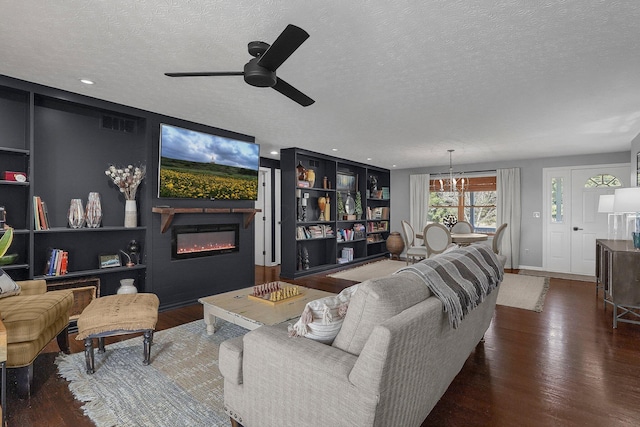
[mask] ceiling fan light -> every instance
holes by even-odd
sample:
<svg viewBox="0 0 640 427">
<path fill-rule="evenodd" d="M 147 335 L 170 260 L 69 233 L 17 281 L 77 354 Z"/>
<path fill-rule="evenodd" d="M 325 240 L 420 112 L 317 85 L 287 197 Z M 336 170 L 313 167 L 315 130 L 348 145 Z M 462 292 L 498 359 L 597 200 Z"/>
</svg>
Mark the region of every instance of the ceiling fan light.
<svg viewBox="0 0 640 427">
<path fill-rule="evenodd" d="M 253 86 L 258 87 L 272 87 L 276 84 L 277 80 L 275 72 L 270 71 L 267 69 L 258 65 L 257 64 L 257 59 L 251 59 L 244 67 L 244 78 L 245 82 Z"/>
</svg>

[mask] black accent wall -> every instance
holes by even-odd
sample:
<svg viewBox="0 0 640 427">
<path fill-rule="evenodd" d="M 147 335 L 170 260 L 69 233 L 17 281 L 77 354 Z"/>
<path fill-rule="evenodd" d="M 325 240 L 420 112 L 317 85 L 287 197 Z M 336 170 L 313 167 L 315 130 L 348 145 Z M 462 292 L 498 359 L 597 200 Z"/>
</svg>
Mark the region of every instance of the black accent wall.
<svg viewBox="0 0 640 427">
<path fill-rule="evenodd" d="M 159 125 L 163 123 L 230 137 L 247 137 L 237 133 L 129 107 L 7 77 L 0 75 L 0 147 L 29 150 L 30 165 L 27 201 L 34 195 L 39 195 L 47 202 L 50 220 L 57 227 L 66 227 L 66 215 L 71 198 L 81 198 L 85 203 L 90 190 L 101 194 L 104 226 L 117 228 L 98 232 L 39 233 L 34 231 L 32 218 L 20 220 L 15 216 L 27 216 L 22 202 L 9 213 L 8 224 L 27 229 L 22 232 L 28 268 L 10 273 L 18 280 L 40 275 L 47 245 L 63 245 L 75 249 L 68 268 L 85 270 L 97 260 L 97 253 L 113 253 L 125 248 L 131 238 L 141 242 L 145 269 L 110 273 L 100 271 L 102 296 L 115 293 L 122 277 L 135 277 L 139 290 L 158 294 L 163 309 L 191 304 L 201 297 L 253 285 L 255 273 L 254 244 L 254 222 L 245 228 L 243 214 L 176 214 L 172 224 L 181 225 L 216 223 L 240 223 L 240 251 L 218 256 L 171 261 L 171 232 L 160 232 L 160 215 L 151 212 L 153 206 L 228 208 L 254 208 L 252 201 L 223 201 L 158 199 Z M 129 230 L 116 229 L 124 223 L 124 198 L 110 183 L 103 171 L 111 164 L 146 163 L 147 175 L 138 191 L 137 202 L 140 228 Z M 105 115 L 133 125 L 122 129 L 104 126 Z M 0 192 L 0 205 L 12 203 L 2 200 L 17 191 L 11 186 L 4 186 Z M 0 167 L 4 160 L 0 152 Z"/>
</svg>

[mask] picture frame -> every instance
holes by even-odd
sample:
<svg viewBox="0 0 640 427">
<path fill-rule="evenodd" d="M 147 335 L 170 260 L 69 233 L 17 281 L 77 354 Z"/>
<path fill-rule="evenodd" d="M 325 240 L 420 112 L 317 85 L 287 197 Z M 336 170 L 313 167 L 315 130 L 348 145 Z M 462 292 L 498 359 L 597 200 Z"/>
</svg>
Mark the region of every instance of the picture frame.
<svg viewBox="0 0 640 427">
<path fill-rule="evenodd" d="M 357 188 L 357 177 L 354 173 L 346 172 L 337 172 L 336 177 L 336 190 L 346 192 L 355 192 Z"/>
<path fill-rule="evenodd" d="M 99 254 L 99 269 L 119 267 L 122 266 L 121 262 L 120 255 L 116 253 L 117 254 Z"/>
</svg>

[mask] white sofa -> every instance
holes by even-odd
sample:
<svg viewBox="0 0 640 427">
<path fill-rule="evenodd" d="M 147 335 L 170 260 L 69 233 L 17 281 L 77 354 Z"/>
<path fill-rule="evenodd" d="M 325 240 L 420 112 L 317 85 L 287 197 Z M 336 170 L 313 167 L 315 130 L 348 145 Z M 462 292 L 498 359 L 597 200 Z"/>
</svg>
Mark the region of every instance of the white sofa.
<svg viewBox="0 0 640 427">
<path fill-rule="evenodd" d="M 411 272 L 403 272 L 361 283 L 352 298 L 341 329 L 331 346 L 305 338 L 288 336 L 286 325 L 263 326 L 240 337 L 221 343 L 219 365 L 224 380 L 224 406 L 233 426 L 240 424 L 245 427 L 358 426 L 419 426 L 442 396 L 490 325 L 498 292 L 494 290 L 453 329 L 439 299 L 435 297 L 420 278 Z M 502 279 L 501 267 L 498 276 Z"/>
</svg>

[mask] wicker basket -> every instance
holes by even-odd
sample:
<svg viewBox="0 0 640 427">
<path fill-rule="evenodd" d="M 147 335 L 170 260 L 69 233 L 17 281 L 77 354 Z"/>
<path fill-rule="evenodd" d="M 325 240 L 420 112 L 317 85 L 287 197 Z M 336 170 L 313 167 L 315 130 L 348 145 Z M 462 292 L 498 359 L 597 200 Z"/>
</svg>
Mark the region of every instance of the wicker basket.
<svg viewBox="0 0 640 427">
<path fill-rule="evenodd" d="M 92 300 L 100 296 L 100 278 L 83 278 L 80 279 L 47 283 L 47 287 L 48 291 L 68 289 L 72 290 L 74 295 L 74 302 L 70 312 L 70 321 L 74 321 L 78 319 L 83 310 L 89 305 Z"/>
</svg>

